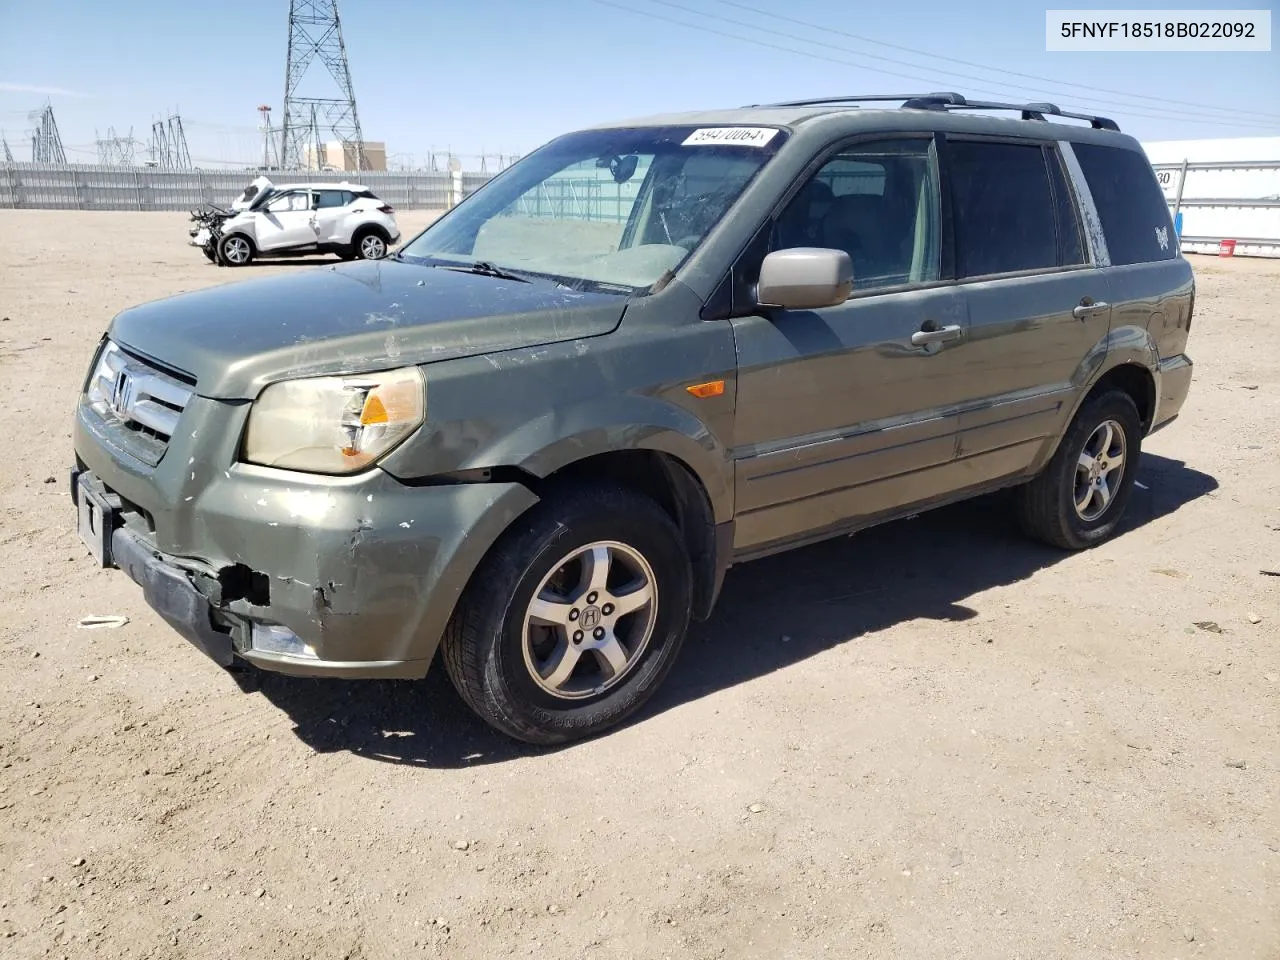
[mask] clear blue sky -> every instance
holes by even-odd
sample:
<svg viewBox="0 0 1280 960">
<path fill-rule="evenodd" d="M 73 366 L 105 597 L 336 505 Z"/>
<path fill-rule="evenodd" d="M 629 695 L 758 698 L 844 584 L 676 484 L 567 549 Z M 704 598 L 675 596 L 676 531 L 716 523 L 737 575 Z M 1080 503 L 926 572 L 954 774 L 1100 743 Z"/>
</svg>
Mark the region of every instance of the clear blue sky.
<svg viewBox="0 0 1280 960">
<path fill-rule="evenodd" d="M 724 106 L 835 93 L 955 90 L 972 96 L 1040 100 L 1093 109 L 1119 119 L 1122 128 L 1144 140 L 1280 134 L 1280 44 L 1268 53 L 1045 53 L 1045 7 L 1070 8 L 1073 2 L 899 0 L 862 4 L 840 0 L 491 0 L 467 3 L 426 0 L 344 0 L 339 4 L 365 138 L 386 141 L 389 154 L 420 160 L 432 148 L 466 154 L 525 152 L 560 132 L 591 122 L 672 109 Z M 50 99 L 71 159 L 93 160 L 95 131 L 148 138 L 152 119 L 178 108 L 183 116 L 193 158 L 252 162 L 256 152 L 257 104 L 270 104 L 279 123 L 287 32 L 288 0 L 41 0 L 0 0 L 0 124 L 19 160 L 29 156 L 27 111 Z M 1188 7 L 1270 9 L 1278 32 L 1277 0 L 1201 1 Z M 1109 8 L 1158 9 L 1177 5 L 1120 0 Z M 315 68 L 305 81 L 318 96 L 329 89 Z M 879 46 L 849 34 L 922 52 Z M 1050 80 L 1012 76 L 1003 69 Z"/>
</svg>

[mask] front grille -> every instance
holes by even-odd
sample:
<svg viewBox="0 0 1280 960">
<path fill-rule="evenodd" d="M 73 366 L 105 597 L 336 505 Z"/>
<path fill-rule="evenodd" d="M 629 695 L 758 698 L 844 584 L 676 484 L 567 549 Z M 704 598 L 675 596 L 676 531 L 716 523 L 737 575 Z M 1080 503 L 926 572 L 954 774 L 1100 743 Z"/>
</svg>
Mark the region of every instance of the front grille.
<svg viewBox="0 0 1280 960">
<path fill-rule="evenodd" d="M 89 405 L 102 420 L 104 428 L 113 441 L 152 466 L 158 463 L 176 429 L 180 417 L 193 393 L 194 381 L 176 372 L 162 369 L 153 363 L 108 342 L 101 353 L 88 389 Z"/>
</svg>

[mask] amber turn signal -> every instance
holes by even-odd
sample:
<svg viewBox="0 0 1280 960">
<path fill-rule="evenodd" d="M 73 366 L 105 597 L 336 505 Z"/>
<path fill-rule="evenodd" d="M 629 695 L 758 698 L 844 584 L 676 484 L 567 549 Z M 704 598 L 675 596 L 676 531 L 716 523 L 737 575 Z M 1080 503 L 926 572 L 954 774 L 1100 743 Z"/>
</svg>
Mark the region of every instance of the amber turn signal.
<svg viewBox="0 0 1280 960">
<path fill-rule="evenodd" d="M 726 386 L 724 380 L 715 380 L 713 381 L 690 385 L 686 387 L 687 392 L 697 398 L 704 399 L 722 395 Z"/>
</svg>

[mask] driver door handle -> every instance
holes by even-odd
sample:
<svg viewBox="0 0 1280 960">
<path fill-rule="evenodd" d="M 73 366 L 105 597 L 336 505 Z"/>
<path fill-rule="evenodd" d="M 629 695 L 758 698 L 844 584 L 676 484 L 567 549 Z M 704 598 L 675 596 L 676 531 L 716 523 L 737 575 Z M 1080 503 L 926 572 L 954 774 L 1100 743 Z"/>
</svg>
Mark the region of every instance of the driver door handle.
<svg viewBox="0 0 1280 960">
<path fill-rule="evenodd" d="M 1110 310 L 1110 303 L 1099 301 L 1082 302 L 1071 311 L 1076 319 L 1084 319 L 1104 313 Z"/>
<path fill-rule="evenodd" d="M 935 329 L 918 331 L 912 334 L 910 338 L 912 345 L 919 346 L 935 343 L 946 342 L 960 338 L 962 334 L 962 328 L 958 325 L 949 325 Z"/>
</svg>

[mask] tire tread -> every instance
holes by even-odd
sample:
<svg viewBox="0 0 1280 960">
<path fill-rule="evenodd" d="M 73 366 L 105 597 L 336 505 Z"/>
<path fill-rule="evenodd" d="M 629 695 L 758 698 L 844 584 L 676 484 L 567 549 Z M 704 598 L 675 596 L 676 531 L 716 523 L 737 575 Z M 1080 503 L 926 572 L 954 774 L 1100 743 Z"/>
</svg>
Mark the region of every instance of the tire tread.
<svg viewBox="0 0 1280 960">
<path fill-rule="evenodd" d="M 1076 529 L 1075 516 L 1063 508 L 1062 487 L 1064 476 L 1074 478 L 1074 467 L 1065 462 L 1075 458 L 1077 449 L 1108 412 L 1123 413 L 1132 424 L 1141 424 L 1136 405 L 1128 393 L 1118 388 L 1106 391 L 1086 401 L 1076 413 L 1064 434 L 1054 455 L 1037 476 L 1016 490 L 1015 509 L 1020 527 L 1026 535 L 1060 549 L 1074 551 L 1086 548 L 1108 538 L 1123 517 L 1128 493 L 1127 488 L 1115 514 L 1089 536 Z M 1125 475 L 1121 483 L 1131 489 L 1141 452 L 1141 437 L 1138 431 L 1126 432 Z"/>
<path fill-rule="evenodd" d="M 463 592 L 441 639 L 441 657 L 449 678 L 466 705 L 490 725 L 522 741 L 539 745 L 554 745 L 577 737 L 572 729 L 550 731 L 518 714 L 501 694 L 493 662 L 487 655 L 494 633 L 502 629 L 510 598 L 516 591 L 538 546 L 564 519 L 598 511 L 625 516 L 643 516 L 646 522 L 665 527 L 677 543 L 680 537 L 672 520 L 653 500 L 620 486 L 593 483 L 579 483 L 554 489 L 498 541 L 478 567 Z M 604 726 L 612 726 L 642 706 L 647 695 L 617 711 Z M 692 578 L 689 566 L 685 566 L 686 584 Z M 666 671 L 649 686 L 650 693 Z M 687 624 L 687 610 L 681 628 Z"/>
</svg>

